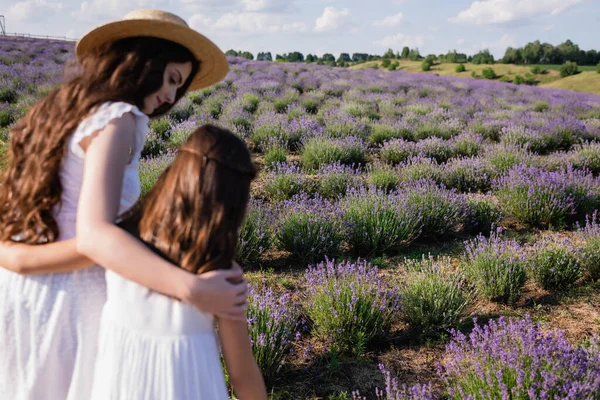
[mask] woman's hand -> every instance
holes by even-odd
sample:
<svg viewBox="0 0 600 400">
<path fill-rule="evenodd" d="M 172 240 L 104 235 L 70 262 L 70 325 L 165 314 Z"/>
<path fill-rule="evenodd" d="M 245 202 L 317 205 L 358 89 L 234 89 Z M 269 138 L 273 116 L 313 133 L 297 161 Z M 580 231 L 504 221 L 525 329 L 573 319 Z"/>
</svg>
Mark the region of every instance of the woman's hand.
<svg viewBox="0 0 600 400">
<path fill-rule="evenodd" d="M 248 284 L 247 280 L 243 278 L 243 272 L 238 263 L 234 262 L 231 270 L 216 270 L 198 275 L 192 275 L 192 279 L 187 294 L 183 300 L 188 303 L 193 305 L 201 311 L 209 313 L 222 318 L 244 321 L 246 320 L 246 315 L 248 291 Z"/>
</svg>

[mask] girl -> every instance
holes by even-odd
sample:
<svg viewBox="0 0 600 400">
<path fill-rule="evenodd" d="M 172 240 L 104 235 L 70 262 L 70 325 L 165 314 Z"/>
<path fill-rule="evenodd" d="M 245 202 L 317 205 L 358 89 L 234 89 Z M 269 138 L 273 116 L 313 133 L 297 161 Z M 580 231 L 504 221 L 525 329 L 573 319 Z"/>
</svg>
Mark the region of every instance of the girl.
<svg viewBox="0 0 600 400">
<path fill-rule="evenodd" d="M 92 370 L 96 354 L 100 314 L 106 298 L 105 268 L 149 288 L 192 304 L 201 310 L 221 316 L 244 319 L 247 286 L 245 280 L 235 285 L 227 280 L 241 277 L 240 270 L 214 271 L 196 276 L 157 256 L 132 235 L 114 225 L 116 216 L 130 208 L 139 198 L 138 162 L 144 144 L 149 118 L 166 114 L 187 91 L 214 84 L 224 77 L 228 69 L 226 57 L 212 42 L 189 28 L 179 17 L 161 11 L 136 11 L 124 18 L 91 31 L 77 45 L 76 53 L 82 67 L 81 74 L 59 88 L 35 105 L 11 131 L 8 168 L 0 179 L 0 241 L 12 240 L 36 246 L 27 249 L 28 260 L 8 255 L 16 272 L 0 268 L 0 391 L 6 399 L 86 399 L 90 398 Z"/>
<path fill-rule="evenodd" d="M 100 344 L 95 372 L 92 400 L 118 399 L 211 400 L 228 399 L 211 315 L 152 291 L 107 270 L 108 299 L 104 307 L 101 323 Z M 175 159 L 148 195 L 124 217 L 119 225 L 141 239 L 147 246 L 167 260 L 194 274 L 200 274 L 231 267 L 240 227 L 246 211 L 251 181 L 257 174 L 244 142 L 229 131 L 206 125 L 194 131 L 180 149 Z M 246 322 L 218 318 L 218 330 L 228 374 L 238 398 L 246 400 L 268 399 L 264 382 L 253 355 Z"/>
</svg>

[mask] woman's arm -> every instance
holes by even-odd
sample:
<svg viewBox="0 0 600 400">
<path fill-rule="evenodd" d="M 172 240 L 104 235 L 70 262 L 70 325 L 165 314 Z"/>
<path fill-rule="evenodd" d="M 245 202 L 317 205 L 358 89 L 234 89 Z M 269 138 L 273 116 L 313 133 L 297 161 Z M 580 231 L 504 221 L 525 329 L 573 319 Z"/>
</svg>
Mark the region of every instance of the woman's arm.
<svg viewBox="0 0 600 400">
<path fill-rule="evenodd" d="M 132 114 L 127 113 L 123 117 L 113 120 L 92 140 L 86 146 L 86 153 L 83 180 L 77 214 L 77 251 L 93 260 L 98 264 L 128 279 L 158 292 L 189 302 L 201 310 L 217 315 L 241 319 L 245 319 L 245 302 L 247 294 L 247 283 L 231 284 L 226 280 L 241 278 L 241 271 L 237 270 L 216 271 L 212 274 L 194 275 L 164 260 L 152 252 L 140 241 L 114 224 L 119 208 L 125 166 L 129 158 L 128 150 L 133 144 L 135 132 L 135 120 Z"/>
<path fill-rule="evenodd" d="M 77 252 L 76 243 L 76 239 L 68 240 L 39 245 L 32 245 L 8 241 L 4 242 L 0 242 L 0 265 L 4 268 L 23 275 L 30 275 L 65 272 L 69 272 L 85 268 L 95 264 L 93 261 Z"/>
<path fill-rule="evenodd" d="M 229 377 L 237 398 L 252 400 L 267 400 L 267 393 L 263 377 L 254 357 L 251 345 L 246 321 L 235 321 L 218 319 L 218 329 L 224 358 Z"/>
</svg>

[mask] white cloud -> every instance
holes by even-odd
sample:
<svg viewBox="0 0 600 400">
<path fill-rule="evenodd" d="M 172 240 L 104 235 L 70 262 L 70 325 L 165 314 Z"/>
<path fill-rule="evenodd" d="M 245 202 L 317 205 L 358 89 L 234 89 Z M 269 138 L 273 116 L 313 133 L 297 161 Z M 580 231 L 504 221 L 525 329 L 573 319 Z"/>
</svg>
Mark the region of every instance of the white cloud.
<svg viewBox="0 0 600 400">
<path fill-rule="evenodd" d="M 162 9 L 168 11 L 172 11 L 172 7 L 170 7 L 171 0 L 86 0 L 81 3 L 79 10 L 71 13 L 71 16 L 80 21 L 97 23 L 106 22 L 109 20 L 117 20 L 121 18 L 127 13 L 137 9 Z"/>
<path fill-rule="evenodd" d="M 198 13 L 191 16 L 187 22 L 191 28 L 200 32 L 207 31 L 205 30 L 210 29 L 213 22 L 210 18 L 203 14 Z"/>
<path fill-rule="evenodd" d="M 281 11 L 287 9 L 293 2 L 286 0 L 242 0 L 242 2 L 246 11 Z"/>
<path fill-rule="evenodd" d="M 424 37 L 420 35 L 406 35 L 401 33 L 397 33 L 399 34 L 386 36 L 383 39 L 374 41 L 373 44 L 380 47 L 384 48 L 388 48 L 397 49 L 402 47 L 407 46 L 411 48 L 415 48 L 423 45 L 425 41 Z"/>
<path fill-rule="evenodd" d="M 465 43 L 465 39 L 461 38 L 457 40 L 457 44 L 459 45 L 463 45 Z"/>
<path fill-rule="evenodd" d="M 381 20 L 376 21 L 375 20 L 374 25 L 378 26 L 389 27 L 394 27 L 400 25 L 404 18 L 404 16 L 402 13 L 398 13 L 398 14 L 390 16 L 387 16 Z"/>
<path fill-rule="evenodd" d="M 17 21 L 26 22 L 41 22 L 50 15 L 54 14 L 56 10 L 59 10 L 63 8 L 63 4 L 51 2 L 44 0 L 25 0 L 14 4 L 8 9 L 6 14 L 7 18 L 13 19 Z"/>
<path fill-rule="evenodd" d="M 344 24 L 345 20 L 350 14 L 349 8 L 346 8 L 339 10 L 334 7 L 326 7 L 322 15 L 316 19 L 315 24 L 314 31 L 319 32 L 330 31 L 339 29 Z"/>
<path fill-rule="evenodd" d="M 214 11 L 229 10 L 237 5 L 237 0 L 178 0 L 182 6 L 187 12 L 194 13 L 206 13 Z"/>
<path fill-rule="evenodd" d="M 279 33 L 305 32 L 308 28 L 304 22 L 295 22 L 287 23 L 280 17 L 276 15 L 264 13 L 236 12 L 234 13 L 228 13 L 224 14 L 214 21 L 210 18 L 203 14 L 195 14 L 189 20 L 189 25 L 194 29 L 201 31 L 214 30 L 212 31 L 242 32 L 252 34 Z"/>
<path fill-rule="evenodd" d="M 508 47 L 518 47 L 519 43 L 516 35 L 507 33 L 495 41 L 483 41 L 476 43 L 471 43 L 467 46 L 461 46 L 461 51 L 469 53 L 476 53 L 482 50 L 487 49 L 497 58 L 502 57 Z"/>
<path fill-rule="evenodd" d="M 467 23 L 477 25 L 488 25 L 508 23 L 532 17 L 538 17 L 544 15 L 557 15 L 563 12 L 570 7 L 588 0 L 482 0 L 484 1 L 474 1 L 468 9 L 460 11 L 456 16 L 449 18 L 449 22 L 460 23 Z"/>
</svg>

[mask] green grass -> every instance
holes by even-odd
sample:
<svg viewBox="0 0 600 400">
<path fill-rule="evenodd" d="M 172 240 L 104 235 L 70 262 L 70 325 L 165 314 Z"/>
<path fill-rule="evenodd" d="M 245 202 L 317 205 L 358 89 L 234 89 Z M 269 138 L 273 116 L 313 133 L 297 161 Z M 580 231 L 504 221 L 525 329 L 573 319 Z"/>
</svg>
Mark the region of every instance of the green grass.
<svg viewBox="0 0 600 400">
<path fill-rule="evenodd" d="M 559 71 L 562 66 L 561 64 L 551 65 L 539 64 L 540 68 L 545 69 Z M 578 66 L 579 70 L 582 71 L 594 71 L 596 70 L 596 66 Z"/>
<path fill-rule="evenodd" d="M 576 75 L 563 78 L 555 81 L 539 85 L 542 87 L 568 90 L 598 94 L 600 95 L 600 75 L 595 72 L 591 72 L 582 72 Z"/>
<path fill-rule="evenodd" d="M 473 71 L 475 72 L 478 78 L 483 79 L 482 73 L 485 68 L 493 68 L 499 81 L 501 78 L 513 80 L 518 75 L 524 78 L 526 74 L 531 74 L 531 69 L 534 65 L 497 64 L 489 65 L 483 64 L 477 65 L 470 63 L 465 63 L 466 71 L 462 72 L 456 72 L 457 63 L 444 63 L 433 65 L 430 71 L 426 72 L 422 71 L 421 66 L 422 62 L 418 61 L 398 60 L 399 64 L 397 70 L 401 70 L 412 73 L 418 73 L 437 74 L 441 76 L 452 76 L 470 78 Z M 540 64 L 539 67 L 543 70 L 547 70 L 547 73 L 534 75 L 535 80 L 537 85 L 541 87 L 553 88 L 592 93 L 600 95 L 600 75 L 595 72 L 596 66 L 579 66 L 580 73 L 574 76 L 561 78 L 559 72 L 561 65 L 546 65 Z M 381 69 L 386 70 L 379 65 L 381 65 L 381 61 L 373 61 L 354 65 L 349 68 L 356 69 L 370 68 L 376 65 Z"/>
</svg>

